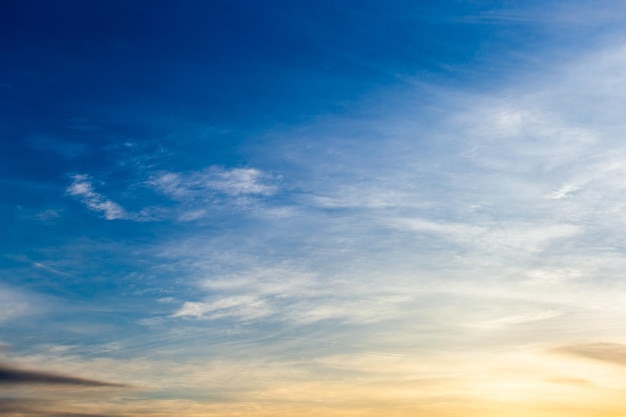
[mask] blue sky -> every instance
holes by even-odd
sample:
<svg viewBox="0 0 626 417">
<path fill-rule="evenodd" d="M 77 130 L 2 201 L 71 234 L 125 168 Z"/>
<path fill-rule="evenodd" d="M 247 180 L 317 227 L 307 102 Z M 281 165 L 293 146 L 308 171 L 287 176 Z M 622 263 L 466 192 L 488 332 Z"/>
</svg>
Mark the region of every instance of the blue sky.
<svg viewBox="0 0 626 417">
<path fill-rule="evenodd" d="M 270 416 L 317 415 L 340 416 L 585 416 L 623 412 L 620 397 L 626 389 L 624 328 L 624 174 L 624 5 L 616 1 L 300 1 L 113 1 L 28 1 L 6 1 L 0 8 L 0 132 L 4 151 L 0 153 L 2 255 L 0 259 L 0 384 L 0 412 L 10 416 Z"/>
</svg>

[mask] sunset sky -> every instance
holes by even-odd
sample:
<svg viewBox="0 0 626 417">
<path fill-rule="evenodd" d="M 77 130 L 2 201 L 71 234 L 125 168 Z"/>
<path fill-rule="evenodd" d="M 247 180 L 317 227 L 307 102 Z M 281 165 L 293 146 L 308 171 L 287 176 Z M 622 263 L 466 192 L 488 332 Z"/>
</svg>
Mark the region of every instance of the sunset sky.
<svg viewBox="0 0 626 417">
<path fill-rule="evenodd" d="M 626 416 L 626 2 L 615 0 L 424 0 L 3 0 L 0 11 L 0 416 L 15 417 L 586 417 Z"/>
</svg>

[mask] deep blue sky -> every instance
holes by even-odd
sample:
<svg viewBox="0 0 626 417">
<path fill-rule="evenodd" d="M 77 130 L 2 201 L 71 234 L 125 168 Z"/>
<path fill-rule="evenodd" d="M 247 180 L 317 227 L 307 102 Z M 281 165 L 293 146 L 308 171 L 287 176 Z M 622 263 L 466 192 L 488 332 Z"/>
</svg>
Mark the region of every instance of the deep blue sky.
<svg viewBox="0 0 626 417">
<path fill-rule="evenodd" d="M 403 90 L 409 78 L 455 84 L 484 79 L 474 71 L 493 71 L 480 63 L 512 48 L 530 48 L 541 32 L 516 21 L 513 26 L 472 20 L 473 16 L 505 9 L 512 4 L 469 2 L 396 2 L 393 7 L 381 2 L 252 2 L 248 1 L 128 2 L 91 2 L 11 1 L 3 3 L 1 30 L 2 129 L 3 145 L 2 162 L 4 213 L 15 220 L 7 223 L 15 239 L 5 240 L 5 244 L 31 247 L 33 238 L 24 235 L 24 226 L 15 224 L 22 210 L 42 210 L 51 199 L 64 206 L 66 199 L 62 192 L 71 173 L 87 173 L 125 184 L 134 178 L 133 166 L 119 166 L 119 161 L 131 155 L 163 169 L 192 170 L 212 165 L 243 166 L 251 163 L 241 149 L 243 143 L 263 141 L 259 137 L 268 130 L 311 122 L 322 115 L 358 113 L 361 99 L 386 88 Z M 71 233 L 78 213 L 63 224 L 64 233 Z M 174 154 L 165 161 L 157 156 L 162 147 Z M 132 142 L 137 150 L 130 150 L 123 144 Z M 37 240 L 49 238 L 37 234 Z"/>
</svg>

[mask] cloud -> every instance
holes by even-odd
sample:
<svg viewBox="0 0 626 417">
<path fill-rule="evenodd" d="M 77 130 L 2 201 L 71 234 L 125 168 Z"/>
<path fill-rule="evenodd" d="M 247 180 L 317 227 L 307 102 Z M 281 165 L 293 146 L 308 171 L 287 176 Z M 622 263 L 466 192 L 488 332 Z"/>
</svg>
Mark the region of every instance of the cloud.
<svg viewBox="0 0 626 417">
<path fill-rule="evenodd" d="M 215 169 L 211 170 L 211 175 L 208 174 L 206 183 L 208 187 L 234 196 L 246 194 L 261 195 L 270 195 L 275 193 L 276 187 L 266 182 L 268 176 L 259 170 L 252 168 L 236 168 L 231 170 Z"/>
<path fill-rule="evenodd" d="M 507 316 L 492 320 L 484 321 L 479 324 L 478 327 L 487 328 L 502 328 L 514 325 L 522 324 L 540 321 L 547 320 L 560 316 L 562 313 L 552 310 L 546 310 L 532 313 L 528 313 L 516 315 Z"/>
<path fill-rule="evenodd" d="M 39 262 L 33 262 L 32 264 L 34 268 L 39 269 L 58 275 L 64 276 L 68 276 L 69 274 L 65 272 L 61 271 L 46 264 Z"/>
<path fill-rule="evenodd" d="M 6 364 L 0 363 L 0 385 L 29 385 L 33 384 L 56 385 L 66 385 L 88 387 L 125 387 L 126 385 L 107 382 L 89 379 L 46 372 L 26 370 L 15 368 Z"/>
<path fill-rule="evenodd" d="M 123 207 L 95 191 L 92 183 L 88 175 L 74 175 L 72 184 L 67 189 L 67 194 L 77 198 L 91 210 L 103 214 L 106 220 L 128 219 L 129 215 Z"/>
<path fill-rule="evenodd" d="M 174 219 L 180 222 L 190 222 L 206 217 L 210 212 L 207 207 L 233 206 L 248 207 L 258 199 L 274 195 L 278 189 L 277 183 L 278 179 L 255 168 L 236 168 L 228 169 L 217 167 L 210 167 L 201 171 L 186 173 L 162 172 L 152 175 L 149 180 L 138 185 L 147 186 L 179 202 L 180 207 L 149 205 L 137 211 L 128 211 L 118 203 L 97 192 L 90 177 L 83 174 L 74 175 L 72 183 L 66 189 L 66 194 L 78 199 L 90 210 L 100 214 L 107 220 L 128 220 L 140 222 Z"/>
<path fill-rule="evenodd" d="M 129 211 L 119 204 L 111 200 L 94 190 L 93 183 L 88 175 L 81 174 L 79 175 L 74 175 L 72 184 L 67 188 L 66 193 L 78 199 L 90 210 L 103 215 L 106 220 L 127 220 L 141 222 L 156 221 L 166 219 L 169 214 L 168 210 L 155 206 L 148 206 L 136 211 Z"/>
<path fill-rule="evenodd" d="M 214 198 L 218 196 L 228 196 L 232 198 L 239 198 L 247 196 L 270 196 L 277 192 L 276 178 L 256 168 L 233 168 L 229 169 L 217 167 L 210 167 L 203 170 L 186 173 L 164 172 L 155 175 L 146 183 L 156 190 L 176 200 L 185 201 L 190 201 L 198 199 Z"/>
<path fill-rule="evenodd" d="M 197 220 L 202 218 L 206 216 L 207 214 L 207 210 L 203 209 L 193 209 L 195 210 L 190 210 L 182 212 L 178 217 L 177 220 L 181 222 L 189 222 Z"/>
<path fill-rule="evenodd" d="M 415 295 L 407 293 L 407 288 L 397 288 L 392 284 L 382 289 L 380 281 L 363 273 L 359 283 L 331 273 L 311 272 L 303 265 L 287 262 L 273 266 L 263 266 L 262 262 L 239 257 L 235 271 L 197 279 L 195 284 L 194 295 L 207 294 L 204 300 L 184 302 L 171 316 L 205 320 L 228 319 L 236 322 L 279 323 L 300 326 L 328 320 L 339 320 L 352 323 L 370 323 L 403 317 L 402 309 Z M 188 258 L 199 259 L 187 276 L 202 276 L 204 271 L 213 269 L 210 262 L 202 261 L 202 252 L 209 249 L 198 246 L 186 253 Z M 311 253 L 315 257 L 320 255 Z"/>
<path fill-rule="evenodd" d="M 554 350 L 558 353 L 563 353 L 610 363 L 622 366 L 626 366 L 626 345 L 617 343 L 599 342 L 589 343 L 574 344 L 561 347 Z"/>
<path fill-rule="evenodd" d="M 43 305 L 46 305 L 41 298 L 32 294 L 4 285 L 0 284 L 0 323 L 37 312 L 41 311 Z"/>
<path fill-rule="evenodd" d="M 571 197 L 574 192 L 581 190 L 579 186 L 572 184 L 568 184 L 566 183 L 557 190 L 551 193 L 547 194 L 544 198 L 557 200 Z"/>
<path fill-rule="evenodd" d="M 389 225 L 396 229 L 434 235 L 444 239 L 463 244 L 469 248 L 483 250 L 497 251 L 503 253 L 509 249 L 530 253 L 537 253 L 544 249 L 554 242 L 563 239 L 570 238 L 580 233 L 581 227 L 571 224 L 546 223 L 542 224 L 532 223 L 519 223 L 511 221 L 499 223 L 487 222 L 460 223 L 449 221 L 435 221 L 417 218 L 399 218 L 389 220 Z"/>
<path fill-rule="evenodd" d="M 211 302 L 185 302 L 181 308 L 172 317 L 188 317 L 199 318 L 216 319 L 228 317 L 244 320 L 248 320 L 257 319 L 271 315 L 272 311 L 264 300 L 258 297 L 252 296 L 236 296 L 221 298 Z"/>
<path fill-rule="evenodd" d="M 36 214 L 35 217 L 36 218 L 42 221 L 49 221 L 61 217 L 61 213 L 60 210 L 52 209 L 47 209 Z"/>
</svg>

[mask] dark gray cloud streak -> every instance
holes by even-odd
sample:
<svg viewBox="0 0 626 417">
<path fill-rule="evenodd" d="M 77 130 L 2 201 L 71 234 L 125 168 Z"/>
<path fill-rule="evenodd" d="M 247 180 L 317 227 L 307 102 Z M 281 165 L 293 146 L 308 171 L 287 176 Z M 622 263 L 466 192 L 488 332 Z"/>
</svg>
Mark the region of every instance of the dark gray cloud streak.
<svg viewBox="0 0 626 417">
<path fill-rule="evenodd" d="M 67 385 L 87 387 L 125 387 L 125 385 L 90 379 L 45 372 L 19 369 L 8 365 L 0 363 L 0 385 L 36 384 L 57 385 Z"/>
</svg>

